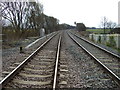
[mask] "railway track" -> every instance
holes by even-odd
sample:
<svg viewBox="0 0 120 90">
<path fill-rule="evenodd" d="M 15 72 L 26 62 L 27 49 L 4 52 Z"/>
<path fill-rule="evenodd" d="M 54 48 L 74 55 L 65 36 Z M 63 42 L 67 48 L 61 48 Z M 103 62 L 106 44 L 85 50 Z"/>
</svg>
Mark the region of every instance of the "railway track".
<svg viewBox="0 0 120 90">
<path fill-rule="evenodd" d="M 25 53 L 19 53 L 20 51 L 19 52 L 19 47 L 17 48 L 6 49 L 5 51 L 2 51 L 2 72 L 0 77 L 0 81 L 5 77 L 11 72 L 16 68 L 14 67 L 16 67 L 26 58 L 32 53 L 41 45 L 48 39 L 53 36 L 55 36 L 58 32 L 54 33 L 48 35 L 50 36 L 45 36 L 45 37 L 41 39 L 42 38 L 38 39 L 31 44 L 27 45 L 30 47 L 25 48 L 27 47 L 23 48 L 23 52 Z"/>
<path fill-rule="evenodd" d="M 109 73 L 109 74 L 118 85 L 120 86 L 120 60 L 119 62 L 120 58 L 119 56 L 112 53 L 104 49 L 103 49 L 100 47 L 81 37 L 78 36 L 70 32 L 68 34 L 73 41 L 79 46 L 83 48 L 82 49 L 86 51 L 91 57 L 97 61 L 98 64 L 99 62 L 99 65 L 103 67 L 104 70 L 108 73 Z"/>
<path fill-rule="evenodd" d="M 60 81 L 56 78 L 61 76 L 57 74 L 59 74 L 63 73 L 67 70 L 61 68 L 60 65 L 63 61 L 59 61 L 60 54 L 61 40 L 61 35 L 62 34 L 53 36 L 46 41 L 36 50 L 20 64 L 0 82 L 0 85 L 4 87 L 1 88 L 24 88 L 22 87 L 29 88 L 53 88 L 53 90 L 59 85 L 57 84 L 65 84 L 63 80 L 63 83 L 59 82 Z M 64 64 L 61 66 L 65 66 Z"/>
<path fill-rule="evenodd" d="M 70 32 L 66 33 L 67 31 L 64 32 L 60 31 L 63 33 L 59 34 L 56 34 L 51 37 L 46 41 L 28 57 L 20 64 L 8 75 L 3 79 L 0 83 L 3 87 L 4 88 L 50 88 L 54 90 L 57 88 L 60 88 L 73 87 L 79 83 L 77 82 L 82 83 L 83 81 L 83 86 L 85 85 L 89 87 L 92 85 L 99 84 L 95 86 L 97 87 L 101 87 L 102 86 L 101 83 L 105 87 L 105 85 L 109 85 L 107 86 L 106 87 L 110 87 L 108 86 L 113 84 L 111 83 L 112 81 L 110 77 L 105 74 L 104 75 L 104 71 L 109 72 L 110 76 L 115 80 L 118 85 L 119 85 L 119 75 L 120 77 L 119 71 L 120 69 L 118 69 L 120 64 L 117 56 L 111 56 L 105 52 L 100 50 L 96 47 L 91 45 L 82 39 L 79 38 L 79 36 L 77 36 L 71 33 Z M 106 70 L 104 70 L 98 67 L 98 66 L 95 62 L 95 64 L 90 60 L 89 62 L 88 60 L 92 58 L 86 56 L 90 56 L 85 53 L 82 55 L 77 51 L 77 47 L 80 46 L 84 49 L 85 49 L 87 53 L 89 53 L 92 57 L 94 59 Z M 73 41 L 78 44 L 78 46 L 75 44 L 77 46 L 75 50 L 74 51 L 75 53 L 73 54 L 73 51 L 70 52 L 74 55 L 73 60 L 71 54 L 66 54 L 66 48 L 68 48 L 71 43 L 74 47 L 74 43 Z M 74 76 L 76 76 L 77 80 L 75 84 L 74 85 L 74 81 L 72 82 L 73 84 L 71 84 L 69 83 L 73 77 Z M 77 65 L 80 64 L 80 67 L 76 67 L 76 64 L 70 63 L 69 64 L 69 60 L 70 58 L 72 62 L 77 62 Z M 71 76 L 72 72 L 78 72 L 79 70 L 79 73 L 75 75 Z M 72 39 L 74 40 L 66 46 L 66 41 L 70 42 L 71 40 Z M 76 70 L 72 69 L 71 66 L 77 68 Z M 89 70 L 87 67 L 88 67 L 87 65 L 91 66 Z M 85 52 L 84 51 L 85 50 L 79 49 L 82 50 L 81 52 Z M 79 79 L 83 80 L 79 82 L 78 78 Z M 108 83 L 104 83 L 107 81 L 106 80 L 110 82 Z M 73 49 L 71 46 L 70 50 Z M 92 69 L 97 68 L 94 70 Z M 113 62 L 114 60 L 115 62 L 115 63 Z M 64 38 L 66 39 L 61 39 Z M 88 62 L 86 63 L 87 60 Z M 72 70 L 74 71 L 69 71 Z M 89 80 L 88 78 L 89 75 Z M 95 75 L 94 73 L 95 71 Z"/>
</svg>

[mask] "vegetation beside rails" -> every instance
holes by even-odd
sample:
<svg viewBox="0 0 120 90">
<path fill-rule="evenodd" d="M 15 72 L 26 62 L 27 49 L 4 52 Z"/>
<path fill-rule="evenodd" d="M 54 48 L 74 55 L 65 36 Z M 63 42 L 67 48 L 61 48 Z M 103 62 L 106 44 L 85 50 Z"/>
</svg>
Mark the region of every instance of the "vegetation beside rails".
<svg viewBox="0 0 120 90">
<path fill-rule="evenodd" d="M 27 38 L 28 37 L 34 37 L 39 36 L 39 31 L 35 30 L 29 30 L 31 29 L 27 30 L 22 30 L 18 33 L 14 31 L 16 30 L 12 29 L 6 29 L 8 30 L 4 29 L 2 30 L 3 38 L 1 38 L 5 41 L 10 41 L 8 40 L 13 41 Z"/>
<path fill-rule="evenodd" d="M 104 45 L 113 49 L 120 53 L 120 48 L 116 48 L 116 42 L 114 38 L 114 36 L 110 36 L 109 39 L 110 40 L 105 43 L 102 43 L 101 38 L 101 36 L 99 36 L 97 42 L 95 42 L 94 37 L 93 39 L 93 35 L 92 34 L 91 41 L 95 43 L 98 43 Z"/>
<path fill-rule="evenodd" d="M 39 32 L 35 30 L 33 30 L 31 29 L 22 31 L 22 30 L 18 33 L 16 33 L 14 29 L 3 29 L 2 32 L 3 36 L 2 37 L 2 48 L 5 49 L 12 48 L 25 45 L 26 44 L 28 44 L 32 42 L 38 38 L 39 36 Z M 31 37 L 33 38 L 28 38 Z"/>
</svg>

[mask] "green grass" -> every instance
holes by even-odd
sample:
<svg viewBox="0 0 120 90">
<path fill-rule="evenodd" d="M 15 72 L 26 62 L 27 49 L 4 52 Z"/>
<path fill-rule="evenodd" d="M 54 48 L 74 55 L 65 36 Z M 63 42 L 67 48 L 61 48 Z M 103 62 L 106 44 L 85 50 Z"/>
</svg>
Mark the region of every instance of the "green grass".
<svg viewBox="0 0 120 90">
<path fill-rule="evenodd" d="M 101 34 L 99 33 L 104 33 L 104 29 L 88 29 L 86 30 L 91 32 Z M 105 32 L 107 33 L 111 30 L 108 29 L 107 28 Z"/>
</svg>

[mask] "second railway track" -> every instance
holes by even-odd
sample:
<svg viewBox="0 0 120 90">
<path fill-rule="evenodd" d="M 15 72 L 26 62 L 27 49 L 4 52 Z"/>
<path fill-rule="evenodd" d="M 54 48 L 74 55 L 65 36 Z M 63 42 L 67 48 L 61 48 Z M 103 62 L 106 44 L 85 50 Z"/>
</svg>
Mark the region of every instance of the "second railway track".
<svg viewBox="0 0 120 90">
<path fill-rule="evenodd" d="M 80 37 L 79 36 L 72 33 L 69 33 L 69 36 L 80 46 L 88 53 L 98 62 L 99 62 L 99 63 L 111 76 L 117 83 L 119 86 L 120 84 L 120 61 L 118 60 L 120 60 L 119 56 L 113 54 L 111 55 L 112 54 L 105 51 L 103 50 L 105 49 L 101 49 L 97 47 L 97 46 L 86 40 Z"/>
<path fill-rule="evenodd" d="M 58 74 L 61 74 L 57 72 L 59 71 L 57 70 L 62 70 L 63 70 L 64 73 L 64 70 L 65 69 L 60 69 L 60 68 L 58 69 L 59 63 L 60 50 L 61 42 L 61 35 L 59 34 L 55 36 L 56 37 L 51 38 L 50 43 L 49 41 L 45 44 L 44 45 L 39 47 L 40 50 L 36 53 L 32 55 L 31 55 L 27 58 L 31 57 L 29 61 L 22 66 L 23 65 L 19 65 L 21 68 L 18 69 L 18 67 L 16 68 L 7 76 L 0 82 L 1 85 L 3 85 L 3 88 L 24 88 L 22 87 L 27 88 L 51 88 L 55 89 L 56 88 L 59 81 L 58 79 L 57 81 Z M 25 62 L 24 60 L 21 64 Z M 43 48 L 40 48 L 41 47 Z"/>
</svg>

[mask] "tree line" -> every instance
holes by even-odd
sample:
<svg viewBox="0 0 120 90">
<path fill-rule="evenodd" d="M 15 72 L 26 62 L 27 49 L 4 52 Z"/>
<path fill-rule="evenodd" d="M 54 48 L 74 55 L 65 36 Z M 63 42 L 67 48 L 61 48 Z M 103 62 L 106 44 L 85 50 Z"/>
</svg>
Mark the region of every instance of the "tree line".
<svg viewBox="0 0 120 90">
<path fill-rule="evenodd" d="M 35 32 L 35 35 L 39 35 L 39 31 L 41 28 L 45 28 L 46 32 L 45 33 L 47 34 L 57 30 L 59 30 L 59 20 L 56 18 L 49 16 L 45 15 L 43 12 L 43 5 L 41 3 L 31 2 L 0 2 L 0 8 L 1 8 L 0 12 L 2 17 L 2 21 L 3 31 L 4 32 L 8 29 L 14 30 L 15 36 L 17 36 L 17 38 L 22 38 L 26 31 L 26 35 L 29 29 L 30 31 L 31 29 L 30 33 L 31 31 Z M 9 25 L 5 25 L 6 23 L 6 21 L 10 23 Z"/>
</svg>

